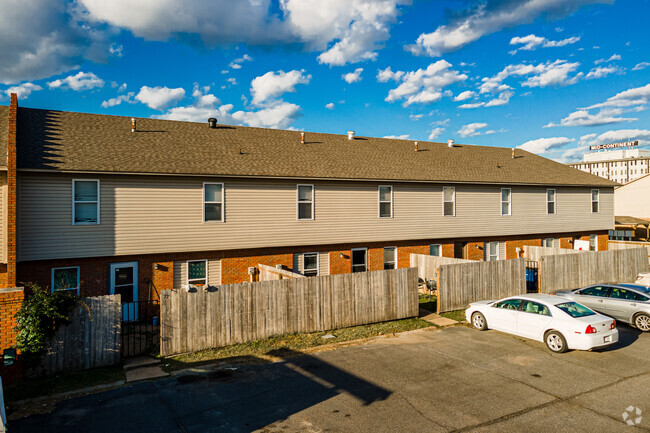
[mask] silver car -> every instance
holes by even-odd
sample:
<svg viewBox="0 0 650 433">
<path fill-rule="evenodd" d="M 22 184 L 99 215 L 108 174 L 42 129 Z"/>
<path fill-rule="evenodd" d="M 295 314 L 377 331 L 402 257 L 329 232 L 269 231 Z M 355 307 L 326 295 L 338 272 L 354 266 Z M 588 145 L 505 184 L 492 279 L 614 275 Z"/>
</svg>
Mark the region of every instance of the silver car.
<svg viewBox="0 0 650 433">
<path fill-rule="evenodd" d="M 634 284 L 597 284 L 574 290 L 556 292 L 555 294 L 575 301 L 603 314 L 610 316 L 619 321 L 630 324 L 645 332 L 650 332 L 650 289 L 646 286 Z"/>
</svg>

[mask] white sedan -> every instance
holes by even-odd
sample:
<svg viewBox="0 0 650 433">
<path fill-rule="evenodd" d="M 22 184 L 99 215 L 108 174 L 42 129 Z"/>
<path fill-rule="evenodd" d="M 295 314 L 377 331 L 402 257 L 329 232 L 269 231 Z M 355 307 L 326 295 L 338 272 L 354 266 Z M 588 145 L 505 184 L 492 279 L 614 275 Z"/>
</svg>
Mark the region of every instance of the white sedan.
<svg viewBox="0 0 650 433">
<path fill-rule="evenodd" d="M 482 301 L 471 303 L 466 311 L 466 319 L 476 328 L 480 330 L 493 329 L 544 342 L 551 351 L 561 353 L 570 349 L 587 350 L 611 345 L 618 341 L 618 331 L 616 327 L 616 321 L 609 317 L 599 314 L 580 304 L 559 296 L 540 294 L 529 294 L 505 298 L 498 301 Z"/>
</svg>

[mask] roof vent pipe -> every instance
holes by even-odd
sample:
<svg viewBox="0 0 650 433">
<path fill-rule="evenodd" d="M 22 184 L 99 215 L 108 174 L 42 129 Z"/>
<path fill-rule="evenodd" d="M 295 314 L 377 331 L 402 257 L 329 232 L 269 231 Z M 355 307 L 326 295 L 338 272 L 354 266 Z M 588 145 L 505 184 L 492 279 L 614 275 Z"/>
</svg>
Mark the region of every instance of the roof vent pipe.
<svg viewBox="0 0 650 433">
<path fill-rule="evenodd" d="M 134 118 L 131 119 L 132 125 L 132 127 L 131 132 L 134 133 L 136 132 L 136 119 Z"/>
<path fill-rule="evenodd" d="M 414 147 L 416 152 L 420 151 L 419 150 L 418 143 L 417 141 L 415 142 L 414 143 Z"/>
<path fill-rule="evenodd" d="M 348 138 L 348 140 L 353 140 L 355 135 L 355 131 L 351 130 L 347 132 Z"/>
<path fill-rule="evenodd" d="M 305 144 L 305 133 L 303 132 L 301 132 L 301 144 Z"/>
<path fill-rule="evenodd" d="M 217 124 L 217 119 L 215 118 L 209 118 L 208 121 L 209 128 L 216 128 Z"/>
<path fill-rule="evenodd" d="M 455 147 L 455 144 L 453 139 L 448 139 L 447 141 L 448 147 L 451 147 L 449 148 Z"/>
</svg>

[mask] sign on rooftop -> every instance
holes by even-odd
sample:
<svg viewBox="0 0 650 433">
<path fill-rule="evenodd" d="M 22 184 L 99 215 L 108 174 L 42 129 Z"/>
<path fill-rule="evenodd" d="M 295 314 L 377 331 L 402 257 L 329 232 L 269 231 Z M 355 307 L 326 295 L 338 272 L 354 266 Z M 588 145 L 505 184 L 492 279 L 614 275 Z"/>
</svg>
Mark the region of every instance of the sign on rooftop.
<svg viewBox="0 0 650 433">
<path fill-rule="evenodd" d="M 624 147 L 638 146 L 638 140 L 636 141 L 631 141 L 615 143 L 604 144 L 600 145 L 596 145 L 590 146 L 590 150 L 597 150 L 610 149 Z"/>
</svg>

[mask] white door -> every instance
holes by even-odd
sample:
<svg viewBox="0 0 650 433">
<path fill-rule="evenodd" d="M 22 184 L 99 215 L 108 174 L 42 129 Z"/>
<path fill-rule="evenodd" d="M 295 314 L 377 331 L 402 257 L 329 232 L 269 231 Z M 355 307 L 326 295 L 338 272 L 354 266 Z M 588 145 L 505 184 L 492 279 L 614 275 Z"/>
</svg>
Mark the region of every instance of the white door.
<svg viewBox="0 0 650 433">
<path fill-rule="evenodd" d="M 120 263 L 111 263 L 109 271 L 110 294 L 120 294 L 122 303 L 121 316 L 121 321 L 136 321 L 138 318 L 138 262 L 124 262 Z"/>
</svg>

